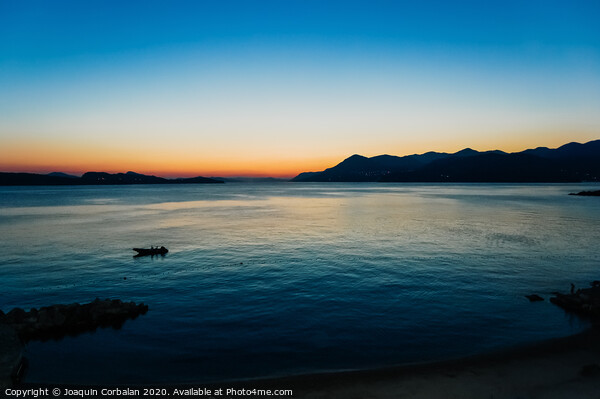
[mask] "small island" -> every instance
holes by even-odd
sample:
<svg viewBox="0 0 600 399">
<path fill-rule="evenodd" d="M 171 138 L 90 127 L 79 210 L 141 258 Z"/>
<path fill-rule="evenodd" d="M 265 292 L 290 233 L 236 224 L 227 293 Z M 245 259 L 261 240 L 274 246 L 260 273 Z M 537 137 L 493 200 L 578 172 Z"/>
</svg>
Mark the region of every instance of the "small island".
<svg viewBox="0 0 600 399">
<path fill-rule="evenodd" d="M 593 191 L 583 191 L 576 193 L 571 193 L 568 195 L 583 196 L 600 196 L 600 190 L 597 190 Z"/>
</svg>

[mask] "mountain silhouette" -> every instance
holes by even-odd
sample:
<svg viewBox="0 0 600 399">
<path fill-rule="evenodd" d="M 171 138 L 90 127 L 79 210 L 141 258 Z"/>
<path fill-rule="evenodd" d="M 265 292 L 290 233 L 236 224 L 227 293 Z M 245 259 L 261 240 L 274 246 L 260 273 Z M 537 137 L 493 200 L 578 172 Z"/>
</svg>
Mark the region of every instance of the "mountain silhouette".
<svg viewBox="0 0 600 399">
<path fill-rule="evenodd" d="M 400 157 L 388 155 L 382 155 L 369 158 L 355 154 L 333 167 L 320 172 L 304 172 L 291 180 L 297 182 L 561 182 L 600 181 L 600 139 L 583 144 L 577 143 L 569 143 L 555 149 L 540 147 L 516 153 L 507 153 L 498 150 L 481 152 L 468 148 L 452 154 L 431 152 Z"/>
<path fill-rule="evenodd" d="M 59 172 L 54 172 L 48 175 L 28 173 L 0 173 L 0 185 L 7 185 L 11 186 L 22 185 L 118 185 L 141 184 L 191 184 L 214 183 L 223 183 L 223 181 L 199 176 L 200 177 L 170 179 L 154 176 L 145 175 L 133 172 L 112 174 L 104 172 L 87 172 L 80 177 L 69 175 Z"/>
<path fill-rule="evenodd" d="M 61 172 L 53 172 L 46 174 L 49 176 L 63 177 L 74 178 L 78 178 L 78 176 L 68 174 Z"/>
</svg>

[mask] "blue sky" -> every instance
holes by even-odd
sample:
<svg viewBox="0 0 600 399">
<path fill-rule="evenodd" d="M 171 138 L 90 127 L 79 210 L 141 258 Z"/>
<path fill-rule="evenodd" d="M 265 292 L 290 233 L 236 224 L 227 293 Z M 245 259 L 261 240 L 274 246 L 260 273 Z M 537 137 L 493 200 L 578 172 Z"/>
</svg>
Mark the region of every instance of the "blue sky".
<svg viewBox="0 0 600 399">
<path fill-rule="evenodd" d="M 469 146 L 482 150 L 494 148 L 515 151 L 537 145 L 555 146 L 571 141 L 586 141 L 600 137 L 600 1 L 461 2 L 295 1 L 97 2 L 93 1 L 0 1 L 0 142 L 0 169 L 39 171 L 60 168 L 76 172 L 99 168 L 177 174 L 268 174 L 289 175 L 330 165 L 355 152 L 370 156 L 385 153 L 400 155 L 431 150 L 454 151 Z M 162 157 L 131 152 L 132 147 L 149 150 L 160 140 Z"/>
</svg>

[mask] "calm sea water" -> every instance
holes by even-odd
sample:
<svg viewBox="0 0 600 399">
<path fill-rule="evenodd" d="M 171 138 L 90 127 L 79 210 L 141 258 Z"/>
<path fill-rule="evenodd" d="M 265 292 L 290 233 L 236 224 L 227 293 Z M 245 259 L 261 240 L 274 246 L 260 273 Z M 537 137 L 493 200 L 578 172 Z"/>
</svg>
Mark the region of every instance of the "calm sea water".
<svg viewBox="0 0 600 399">
<path fill-rule="evenodd" d="M 547 297 L 554 290 L 568 291 L 571 281 L 580 287 L 599 277 L 600 199 L 568 196 L 573 191 L 599 188 L 593 185 L 544 185 L 316 184 L 284 183 L 164 186 L 56 187 L 0 187 L 0 243 L 1 309 L 38 307 L 56 303 L 87 302 L 97 297 L 142 301 L 151 307 L 147 315 L 126 323 L 121 330 L 105 329 L 57 341 L 30 343 L 25 351 L 30 363 L 28 382 L 123 383 L 213 381 L 324 371 L 367 368 L 465 355 L 577 332 L 586 325 L 547 302 L 530 303 L 522 296 L 535 292 Z M 133 258 L 132 247 L 166 246 L 171 250 L 166 257 Z"/>
</svg>

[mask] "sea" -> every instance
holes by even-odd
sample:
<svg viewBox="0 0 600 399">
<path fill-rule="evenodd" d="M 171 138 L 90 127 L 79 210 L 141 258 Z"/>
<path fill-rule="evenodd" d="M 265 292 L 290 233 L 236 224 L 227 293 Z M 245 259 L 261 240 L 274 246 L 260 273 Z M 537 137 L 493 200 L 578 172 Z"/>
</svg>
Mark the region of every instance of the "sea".
<svg viewBox="0 0 600 399">
<path fill-rule="evenodd" d="M 590 281 L 600 279 L 600 198 L 569 196 L 570 192 L 600 189 L 598 184 L 526 184 L 228 183 L 224 184 L 99 186 L 0 187 L 0 309 L 6 312 L 15 307 L 30 308 L 108 298 L 147 303 L 148 313 L 125 323 L 120 329 L 106 328 L 59 340 L 28 342 L 24 352 L 29 364 L 26 383 L 123 384 L 213 382 L 384 367 L 468 356 L 576 333 L 586 328 L 588 324 L 548 302 L 551 292 L 588 287 Z M 134 258 L 133 247 L 167 246 L 168 255 Z M 530 304 L 524 295 L 539 294 L 546 300 Z"/>
</svg>

